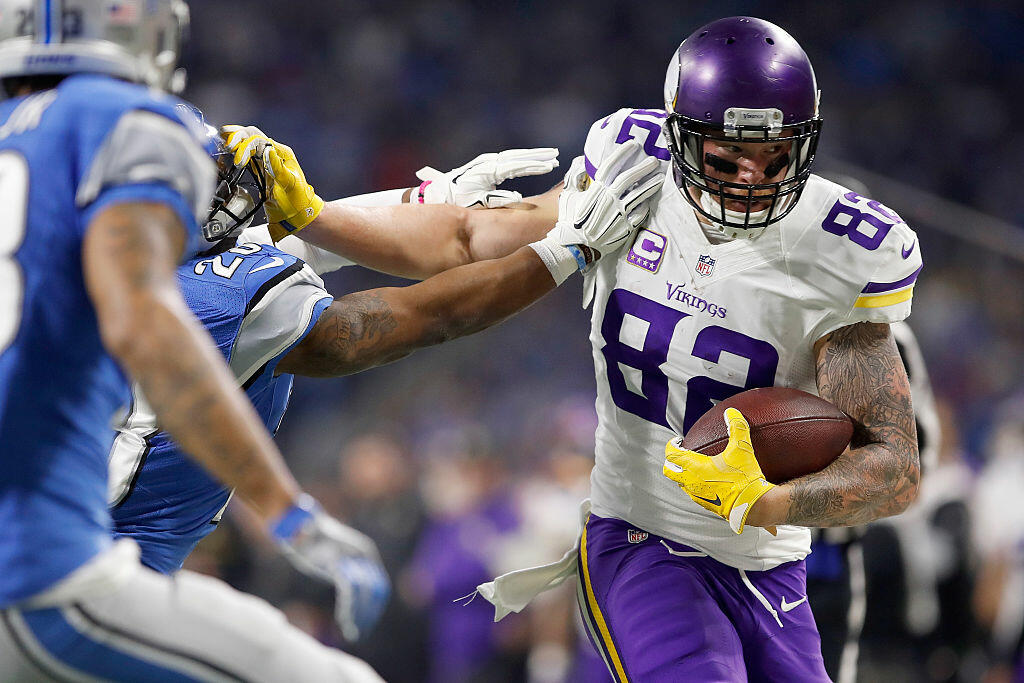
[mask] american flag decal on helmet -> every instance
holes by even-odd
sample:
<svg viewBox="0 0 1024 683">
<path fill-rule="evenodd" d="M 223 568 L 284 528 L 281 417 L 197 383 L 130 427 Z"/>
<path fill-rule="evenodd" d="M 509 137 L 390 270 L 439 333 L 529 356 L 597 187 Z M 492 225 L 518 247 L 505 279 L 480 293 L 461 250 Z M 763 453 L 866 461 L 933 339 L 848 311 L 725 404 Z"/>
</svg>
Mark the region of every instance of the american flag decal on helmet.
<svg viewBox="0 0 1024 683">
<path fill-rule="evenodd" d="M 649 536 L 648 532 L 633 529 L 629 529 L 627 533 L 627 539 L 629 543 L 634 544 L 640 543 L 648 539 Z"/>
<path fill-rule="evenodd" d="M 133 24 L 137 22 L 139 18 L 138 5 L 137 0 L 114 0 L 108 4 L 108 13 L 110 22 L 115 25 L 122 25 Z"/>
</svg>

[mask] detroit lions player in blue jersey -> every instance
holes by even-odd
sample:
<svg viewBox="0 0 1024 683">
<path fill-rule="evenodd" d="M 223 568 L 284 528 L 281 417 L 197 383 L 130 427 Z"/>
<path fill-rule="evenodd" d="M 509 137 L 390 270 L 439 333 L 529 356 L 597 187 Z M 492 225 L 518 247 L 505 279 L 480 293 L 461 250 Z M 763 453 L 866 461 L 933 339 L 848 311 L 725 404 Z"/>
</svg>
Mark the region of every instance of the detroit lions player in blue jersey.
<svg viewBox="0 0 1024 683">
<path fill-rule="evenodd" d="M 289 236 L 273 247 L 270 237 L 274 224 L 233 234 L 258 205 L 247 198 L 282 192 L 276 182 L 262 182 L 263 166 L 240 153 L 240 165 L 227 162 L 221 153 L 223 188 L 233 189 L 241 178 L 251 178 L 252 192 L 240 187 L 235 198 L 217 201 L 209 223 L 225 238 L 222 246 L 179 267 L 178 278 L 187 302 L 214 339 L 269 430 L 275 431 L 287 406 L 293 373 L 317 376 L 348 374 L 401 357 L 419 347 L 467 334 L 500 321 L 555 287 L 556 280 L 534 249 L 498 259 L 525 235 L 542 236 L 555 221 L 555 209 L 494 212 L 467 211 L 449 207 L 387 207 L 381 203 L 399 201 L 411 193 L 399 190 L 330 203 L 324 220 L 314 208 L 309 224 L 334 221 L 348 234 L 374 231 L 386 214 L 389 229 L 437 245 L 439 249 L 419 251 L 439 255 L 381 263 L 386 246 L 376 246 L 378 266 L 419 274 L 473 260 L 497 259 L 492 263 L 454 270 L 445 278 L 430 279 L 420 285 L 352 294 L 333 304 L 318 275 L 351 262 Z M 230 496 L 230 490 L 192 463 L 158 424 L 143 396 L 136 389 L 131 412 L 121 424 L 111 454 L 111 497 L 116 535 L 130 536 L 141 545 L 143 564 L 162 572 L 176 571 L 198 541 L 212 531 Z M 494 187 L 507 177 L 550 171 L 557 163 L 554 150 L 538 149 L 485 154 L 450 174 L 429 173 L 436 196 L 467 205 L 501 203 L 522 198 Z M 307 183 L 292 185 L 293 199 L 279 199 L 278 204 L 291 204 L 288 224 L 308 206 L 323 206 Z M 263 146 L 274 146 L 275 157 L 288 148 L 264 138 L 257 129 L 234 129 L 237 148 L 258 137 Z M 467 253 L 443 249 L 448 237 L 466 234 L 478 246 Z M 302 173 L 288 149 L 285 159 L 297 178 Z M 566 250 L 568 275 L 580 265 Z M 550 196 L 537 200 L 550 205 Z"/>
<path fill-rule="evenodd" d="M 268 245 L 246 243 L 186 262 L 178 269 L 178 281 L 187 304 L 210 334 L 266 426 L 276 432 L 291 394 L 291 376 L 276 373 L 277 362 L 310 331 L 332 299 L 318 276 L 299 258 Z M 111 453 L 111 473 L 124 475 L 113 482 L 112 507 L 116 536 L 128 536 L 140 543 L 142 563 L 163 573 L 177 570 L 197 542 L 210 533 L 231 492 L 184 453 L 166 432 L 157 431 L 155 415 L 136 385 L 131 410 L 123 422 Z"/>
<path fill-rule="evenodd" d="M 109 419 L 129 393 L 119 362 L 144 388 L 163 424 L 217 476 L 237 487 L 253 504 L 297 564 L 337 582 L 342 610 L 358 628 L 374 618 L 386 586 L 372 542 L 325 515 L 300 491 L 215 349 L 184 306 L 174 280 L 174 263 L 202 243 L 197 217 L 208 205 L 216 176 L 200 129 L 177 113 L 174 99 L 153 89 L 169 89 L 188 8 L 179 0 L 150 0 L 145 3 L 101 3 L 94 0 L 5 0 L 0 3 L 0 78 L 12 99 L 0 105 L 0 206 L 6 213 L 0 255 L 0 680 L 380 680 L 363 662 L 321 645 L 288 624 L 279 612 L 214 580 L 183 573 L 174 582 L 139 565 L 137 548 L 131 541 L 110 542 L 106 494 Z"/>
<path fill-rule="evenodd" d="M 234 166 L 215 129 L 202 123 L 218 164 L 218 190 L 202 232 L 220 244 L 180 265 L 176 275 L 186 303 L 213 338 L 265 425 L 273 432 L 280 421 L 290 394 L 291 376 L 278 377 L 274 371 L 281 354 L 302 339 L 332 300 L 319 278 L 298 258 L 267 245 L 235 244 L 225 239 L 247 224 L 263 203 L 266 187 L 261 170 L 256 165 Z M 191 548 L 214 527 L 211 523 L 226 504 L 231 491 L 183 453 L 167 433 L 158 431 L 156 415 L 137 384 L 132 387 L 131 405 L 121 424 L 110 455 L 111 499 L 115 537 L 130 537 L 139 543 L 144 565 L 162 572 L 178 569 Z M 199 112 L 182 107 L 183 116 L 192 117 Z"/>
</svg>

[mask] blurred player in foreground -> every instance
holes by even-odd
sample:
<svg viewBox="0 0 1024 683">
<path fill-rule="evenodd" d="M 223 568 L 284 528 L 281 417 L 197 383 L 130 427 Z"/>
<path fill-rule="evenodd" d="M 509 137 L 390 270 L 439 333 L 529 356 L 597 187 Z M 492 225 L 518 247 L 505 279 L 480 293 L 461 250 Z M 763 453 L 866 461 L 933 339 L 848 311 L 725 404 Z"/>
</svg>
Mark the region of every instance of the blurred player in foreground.
<svg viewBox="0 0 1024 683">
<path fill-rule="evenodd" d="M 757 18 L 735 17 L 711 22 L 683 41 L 668 67 L 664 109 L 622 109 L 593 124 L 583 150 L 588 178 L 605 173 L 606 160 L 629 142 L 643 141 L 640 157 L 658 161 L 665 183 L 650 201 L 651 216 L 633 241 L 617 253 L 607 253 L 585 279 L 585 299 L 594 302 L 591 337 L 598 380 L 596 461 L 578 549 L 552 565 L 507 575 L 479 588 L 501 614 L 522 608 L 533 595 L 578 571 L 580 607 L 591 635 L 615 680 L 827 680 L 814 619 L 806 598 L 804 558 L 809 553 L 810 527 L 857 525 L 902 511 L 917 495 L 919 466 L 909 385 L 888 325 L 907 317 L 921 260 L 915 234 L 889 208 L 810 173 L 821 125 L 816 81 L 809 60 L 795 40 L 779 27 Z M 746 389 L 775 385 L 813 391 L 850 414 L 856 423 L 853 445 L 824 471 L 776 486 L 766 483 L 744 437 L 746 420 L 733 414 L 726 472 L 718 471 L 711 458 L 680 449 L 674 435 L 683 433 L 715 402 Z"/>
<path fill-rule="evenodd" d="M 178 0 L 125 4 L 78 0 L 4 0 L 0 5 L 0 77 L 11 99 L 0 105 L 0 205 L 6 213 L 0 251 L 0 680 L 125 680 L 380 681 L 365 662 L 323 646 L 289 624 L 278 611 L 215 580 L 184 572 L 172 581 L 139 565 L 137 545 L 129 541 L 112 542 L 106 501 L 110 419 L 129 391 L 119 364 L 139 382 L 160 420 L 200 462 L 246 497 L 295 562 L 334 581 L 360 617 L 369 619 L 387 585 L 373 543 L 327 516 L 299 490 L 255 412 L 235 386 L 224 363 L 181 299 L 173 271 L 180 259 L 191 257 L 203 243 L 197 216 L 208 208 L 216 174 L 200 129 L 177 113 L 175 98 L 159 93 L 181 80 L 174 69 L 189 10 Z"/>
</svg>

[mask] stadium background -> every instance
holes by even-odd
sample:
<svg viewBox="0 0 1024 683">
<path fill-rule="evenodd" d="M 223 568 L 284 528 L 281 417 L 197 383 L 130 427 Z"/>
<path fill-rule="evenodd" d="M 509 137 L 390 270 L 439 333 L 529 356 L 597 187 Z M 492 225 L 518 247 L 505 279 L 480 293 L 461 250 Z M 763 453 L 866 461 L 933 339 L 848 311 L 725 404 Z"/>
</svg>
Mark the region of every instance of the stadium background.
<svg viewBox="0 0 1024 683">
<path fill-rule="evenodd" d="M 659 108 L 665 67 L 678 42 L 706 20 L 745 13 L 775 21 L 799 39 L 817 69 L 825 122 L 817 169 L 856 176 L 918 231 L 926 261 L 911 320 L 928 362 L 943 424 L 941 465 L 924 480 L 934 482 L 912 523 L 869 532 L 868 565 L 872 578 L 861 680 L 1009 680 L 1024 616 L 1024 514 L 1019 503 L 1024 477 L 1024 214 L 1019 187 L 1024 146 L 1018 90 L 1024 79 L 1024 5 L 1000 2 L 727 2 L 685 4 L 669 0 L 564 2 L 300 2 L 220 0 L 194 3 L 187 95 L 216 123 L 253 123 L 295 148 L 308 176 L 325 199 L 411 184 L 419 166 L 449 169 L 486 150 L 557 145 L 564 165 L 580 151 L 589 123 L 623 106 Z M 517 318 L 484 333 L 354 377 L 329 381 L 299 380 L 278 441 L 301 481 L 334 512 L 377 538 L 395 583 L 395 600 L 371 641 L 355 649 L 391 681 L 589 681 L 600 673 L 576 639 L 571 593 L 562 590 L 494 626 L 489 604 L 479 599 L 464 607 L 451 602 L 502 570 L 557 558 L 574 537 L 576 501 L 585 495 L 592 448 L 594 378 L 578 283 L 571 282 Z M 256 533 L 243 507 L 235 503 L 221 528 L 201 545 L 188 565 L 268 598 L 320 639 L 334 643 L 330 592 L 295 574 Z M 351 267 L 326 279 L 335 294 L 402 282 Z M 542 191 L 559 179 L 558 173 L 512 185 L 526 194 Z"/>
</svg>

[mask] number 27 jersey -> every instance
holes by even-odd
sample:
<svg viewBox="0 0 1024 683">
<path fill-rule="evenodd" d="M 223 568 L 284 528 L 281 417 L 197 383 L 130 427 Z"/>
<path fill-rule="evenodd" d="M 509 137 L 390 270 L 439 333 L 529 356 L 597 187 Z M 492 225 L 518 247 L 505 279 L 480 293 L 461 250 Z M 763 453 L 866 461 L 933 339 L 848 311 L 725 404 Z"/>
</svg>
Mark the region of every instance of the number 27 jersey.
<svg viewBox="0 0 1024 683">
<path fill-rule="evenodd" d="M 642 529 L 691 546 L 728 565 L 757 571 L 804 557 L 809 551 L 809 532 L 803 527 L 779 526 L 777 537 L 752 525 L 736 536 L 722 519 L 698 506 L 677 485 L 662 475 L 665 442 L 683 432 L 718 401 L 750 388 L 784 385 L 817 394 L 812 345 L 826 333 L 857 322 L 897 322 L 909 315 L 914 283 L 922 265 L 915 233 L 891 209 L 814 175 L 792 213 L 754 239 L 742 239 L 711 244 L 672 177 L 656 111 L 622 110 L 593 126 L 584 151 L 591 174 L 614 146 L 634 136 L 647 141 L 644 153 L 662 158 L 666 171 L 665 183 L 651 202 L 651 216 L 630 245 L 600 260 L 584 285 L 595 292 L 591 334 L 597 380 L 596 464 L 592 475 L 593 513 L 624 520 Z"/>
</svg>

